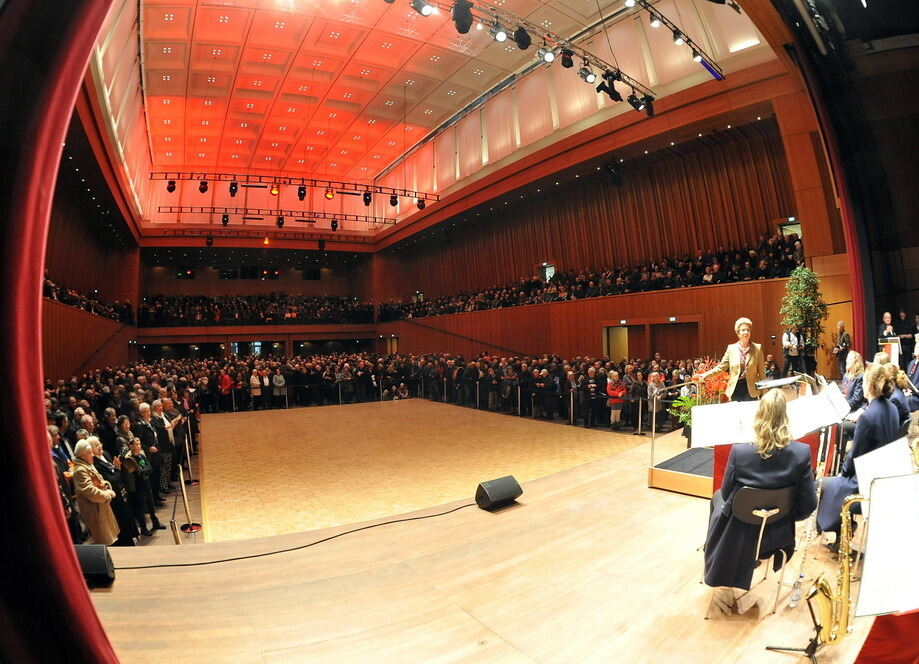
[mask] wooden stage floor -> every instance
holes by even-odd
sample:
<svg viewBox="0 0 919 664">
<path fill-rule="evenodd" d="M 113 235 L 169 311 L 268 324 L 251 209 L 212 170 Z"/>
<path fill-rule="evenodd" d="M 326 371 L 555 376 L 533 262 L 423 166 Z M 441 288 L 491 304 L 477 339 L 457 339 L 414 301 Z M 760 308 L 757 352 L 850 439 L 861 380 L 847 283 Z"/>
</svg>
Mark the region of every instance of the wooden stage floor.
<svg viewBox="0 0 919 664">
<path fill-rule="evenodd" d="M 767 644 L 804 646 L 812 630 L 805 603 L 791 610 L 783 600 L 778 613 L 703 619 L 711 591 L 699 582 L 708 503 L 702 499 L 647 488 L 648 439 L 536 422 L 415 401 L 228 416 L 218 419 L 258 420 L 236 450 L 222 449 L 240 471 L 238 482 L 250 481 L 257 454 L 249 444 L 266 422 L 290 416 L 305 422 L 296 443 L 315 446 L 338 463 L 327 485 L 347 495 L 354 516 L 367 495 L 367 509 L 390 513 L 412 503 L 386 506 L 374 490 L 364 492 L 369 447 L 377 417 L 398 413 L 400 425 L 411 429 L 432 416 L 436 418 L 406 449 L 425 450 L 421 460 L 391 456 L 387 464 L 406 494 L 417 492 L 416 484 L 431 482 L 428 505 L 408 516 L 432 515 L 470 502 L 477 482 L 511 472 L 525 483 L 519 504 L 493 514 L 470 506 L 440 517 L 379 526 L 287 553 L 194 567 L 130 569 L 126 567 L 196 563 L 301 547 L 354 527 L 341 525 L 316 531 L 188 546 L 110 549 L 118 571 L 114 585 L 91 593 L 101 619 L 122 662 L 504 662 L 794 663 L 798 657 L 764 651 Z M 820 662 L 853 662 L 871 621 L 858 619 L 852 636 L 821 653 Z M 209 494 L 211 454 L 219 450 L 212 426 L 217 417 L 205 420 L 203 495 Z M 342 421 L 334 440 L 311 423 L 326 410 Z M 278 485 L 279 477 L 266 479 L 272 494 L 289 500 L 300 484 Z M 484 458 L 502 445 L 508 458 L 466 469 L 464 460 Z M 808 560 L 807 574 L 834 569 L 827 553 Z M 304 470 L 320 460 L 304 453 L 299 459 L 277 459 Z M 535 480 L 552 463 L 578 465 Z M 283 499 L 277 508 L 261 502 L 262 520 L 274 520 L 268 509 L 286 509 Z M 461 499 L 432 507 L 450 493 L 454 481 Z M 553 463 L 548 449 L 581 451 L 560 453 Z M 346 451 L 358 452 L 357 463 L 347 461 Z M 594 449 L 587 439 L 603 438 Z M 797 556 L 788 570 L 798 572 Z"/>
</svg>

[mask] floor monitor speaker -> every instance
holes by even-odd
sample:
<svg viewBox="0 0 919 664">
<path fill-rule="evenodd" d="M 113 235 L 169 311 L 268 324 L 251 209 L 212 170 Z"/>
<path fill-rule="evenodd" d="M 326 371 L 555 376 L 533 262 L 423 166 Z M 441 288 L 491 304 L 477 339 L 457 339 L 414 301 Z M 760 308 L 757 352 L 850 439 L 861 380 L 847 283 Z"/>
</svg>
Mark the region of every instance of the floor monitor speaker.
<svg viewBox="0 0 919 664">
<path fill-rule="evenodd" d="M 480 509 L 491 510 L 497 509 L 515 501 L 522 494 L 522 490 L 519 484 L 513 476 L 507 476 L 484 482 L 479 484 L 476 492 L 475 499 L 477 504 Z"/>
<path fill-rule="evenodd" d="M 94 586 L 110 585 L 114 581 L 115 575 L 115 569 L 107 546 L 94 544 L 92 545 L 75 545 L 76 554 L 84 577 L 89 585 Z"/>
</svg>

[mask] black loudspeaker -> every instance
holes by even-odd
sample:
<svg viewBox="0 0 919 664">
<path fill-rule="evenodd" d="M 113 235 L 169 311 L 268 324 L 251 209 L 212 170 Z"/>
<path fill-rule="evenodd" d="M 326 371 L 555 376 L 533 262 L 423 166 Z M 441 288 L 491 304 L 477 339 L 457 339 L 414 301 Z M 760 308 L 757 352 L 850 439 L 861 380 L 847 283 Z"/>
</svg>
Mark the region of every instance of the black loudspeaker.
<svg viewBox="0 0 919 664">
<path fill-rule="evenodd" d="M 75 545 L 76 554 L 84 577 L 90 586 L 97 586 L 110 585 L 115 579 L 115 569 L 107 547 L 103 545 Z"/>
<path fill-rule="evenodd" d="M 477 504 L 481 509 L 490 510 L 497 509 L 515 501 L 522 494 L 522 490 L 519 484 L 513 476 L 506 476 L 504 477 L 480 483 L 476 491 L 475 499 Z"/>
</svg>

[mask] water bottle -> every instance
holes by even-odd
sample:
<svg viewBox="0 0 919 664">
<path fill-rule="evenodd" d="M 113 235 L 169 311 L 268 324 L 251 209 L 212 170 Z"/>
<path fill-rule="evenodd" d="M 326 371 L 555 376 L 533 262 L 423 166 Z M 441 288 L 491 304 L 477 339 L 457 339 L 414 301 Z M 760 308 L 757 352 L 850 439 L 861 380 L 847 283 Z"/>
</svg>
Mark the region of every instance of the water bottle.
<svg viewBox="0 0 919 664">
<path fill-rule="evenodd" d="M 799 575 L 798 579 L 794 585 L 789 604 L 789 608 L 795 608 L 801 599 L 802 594 L 801 591 L 805 577 L 803 573 Z"/>
</svg>

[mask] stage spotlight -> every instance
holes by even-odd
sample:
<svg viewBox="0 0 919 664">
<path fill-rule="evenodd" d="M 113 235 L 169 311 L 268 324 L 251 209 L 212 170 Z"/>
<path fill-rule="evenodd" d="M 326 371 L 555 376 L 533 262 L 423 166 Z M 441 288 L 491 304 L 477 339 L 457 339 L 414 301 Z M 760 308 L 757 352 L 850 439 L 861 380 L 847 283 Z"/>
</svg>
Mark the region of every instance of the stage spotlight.
<svg viewBox="0 0 919 664">
<path fill-rule="evenodd" d="M 209 247 L 213 246 L 214 240 L 213 236 L 209 235 L 205 237 L 205 244 L 208 248 Z"/>
<path fill-rule="evenodd" d="M 489 33 L 496 42 L 502 43 L 507 40 L 507 33 L 500 24 L 497 20 L 493 24 L 489 29 Z"/>
<path fill-rule="evenodd" d="M 276 184 L 272 184 L 269 190 L 271 195 L 276 196 L 280 195 L 279 194 L 279 186 L 275 183 Z"/>
<path fill-rule="evenodd" d="M 205 180 L 201 180 L 199 184 L 199 192 L 203 194 L 207 192 L 208 190 L 208 182 Z"/>
<path fill-rule="evenodd" d="M 644 109 L 644 104 L 637 96 L 633 90 L 627 99 L 628 103 L 637 111 L 640 111 Z"/>
<path fill-rule="evenodd" d="M 221 222 L 224 227 L 226 227 L 229 223 L 229 214 L 225 213 L 224 213 L 221 218 Z"/>
<path fill-rule="evenodd" d="M 625 7 L 630 8 L 634 7 L 636 3 L 636 0 L 625 0 L 624 5 Z"/>
<path fill-rule="evenodd" d="M 266 246 L 270 244 L 270 241 L 268 237 L 266 235 L 263 240 L 263 245 L 267 245 Z"/>
<path fill-rule="evenodd" d="M 331 187 L 327 187 L 324 193 L 324 197 L 328 200 L 332 200 L 333 199 L 335 194 L 333 189 Z"/>
<path fill-rule="evenodd" d="M 418 198 L 420 199 L 417 199 L 416 203 L 418 210 L 424 210 L 426 206 L 426 201 L 423 199 Z"/>
<path fill-rule="evenodd" d="M 568 49 L 563 49 L 561 52 L 561 63 L 562 67 L 567 68 L 573 67 L 573 58 L 574 52 Z"/>
<path fill-rule="evenodd" d="M 692 52 L 692 57 L 693 61 L 698 63 L 702 61 L 702 57 L 700 53 L 698 51 L 694 50 Z"/>
<path fill-rule="evenodd" d="M 589 65 L 585 61 L 584 66 L 579 70 L 578 74 L 584 81 L 591 84 L 596 81 L 596 74 L 590 69 Z"/>
<path fill-rule="evenodd" d="M 650 26 L 654 28 L 658 28 L 662 24 L 660 18 L 657 14 L 651 13 Z"/>
<path fill-rule="evenodd" d="M 673 38 L 675 46 L 680 46 L 685 43 L 685 39 L 683 34 L 678 30 L 673 30 Z"/>
<path fill-rule="evenodd" d="M 555 59 L 555 53 L 553 49 L 551 49 L 544 45 L 537 50 L 537 56 L 545 62 L 548 63 L 552 63 Z"/>
<path fill-rule="evenodd" d="M 285 221 L 284 217 L 282 216 L 278 216 L 277 219 L 276 224 L 279 229 L 283 228 Z"/>
<path fill-rule="evenodd" d="M 605 93 L 615 102 L 619 102 L 623 101 L 621 94 L 617 91 L 611 82 L 601 82 L 596 88 L 596 92 L 601 93 Z"/>
<path fill-rule="evenodd" d="M 471 9 L 473 5 L 467 0 L 456 0 L 451 10 L 451 15 L 457 32 L 461 34 L 467 34 L 471 28 L 473 20 Z"/>
<path fill-rule="evenodd" d="M 372 201 L 372 195 L 369 191 L 365 191 L 362 197 L 364 205 L 369 207 L 371 205 Z"/>
<path fill-rule="evenodd" d="M 398 205 L 399 201 L 397 195 L 393 194 L 392 196 L 391 194 L 389 201 L 390 205 L 394 207 Z"/>
<path fill-rule="evenodd" d="M 514 40 L 520 50 L 525 50 L 529 48 L 532 41 L 530 36 L 523 26 L 519 26 L 514 33 Z"/>
<path fill-rule="evenodd" d="M 431 15 L 434 11 L 434 7 L 426 2 L 425 0 L 411 0 L 410 5 L 416 12 L 426 17 Z"/>
<path fill-rule="evenodd" d="M 231 181 L 229 184 L 229 193 L 231 197 L 235 197 L 237 195 L 239 186 L 236 181 Z"/>
<path fill-rule="evenodd" d="M 173 193 L 176 189 L 176 181 L 174 180 L 169 180 L 166 185 L 166 189 L 168 193 Z"/>
<path fill-rule="evenodd" d="M 305 199 L 306 195 L 307 189 L 305 185 L 300 185 L 299 187 L 298 185 L 297 195 L 299 200 L 302 201 Z"/>
<path fill-rule="evenodd" d="M 338 225 L 338 220 L 333 218 L 330 223 L 330 227 L 332 231 L 337 231 L 338 229 L 339 223 Z"/>
<path fill-rule="evenodd" d="M 649 117 L 654 117 L 654 111 L 653 102 L 655 101 L 654 97 L 648 95 L 644 95 L 641 100 L 644 106 L 644 110 Z"/>
</svg>

